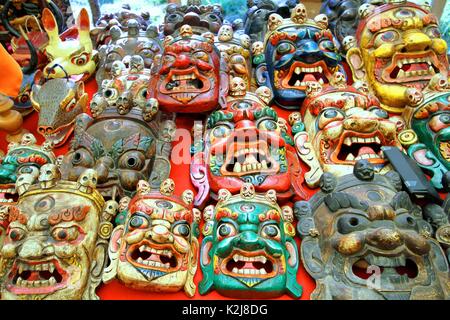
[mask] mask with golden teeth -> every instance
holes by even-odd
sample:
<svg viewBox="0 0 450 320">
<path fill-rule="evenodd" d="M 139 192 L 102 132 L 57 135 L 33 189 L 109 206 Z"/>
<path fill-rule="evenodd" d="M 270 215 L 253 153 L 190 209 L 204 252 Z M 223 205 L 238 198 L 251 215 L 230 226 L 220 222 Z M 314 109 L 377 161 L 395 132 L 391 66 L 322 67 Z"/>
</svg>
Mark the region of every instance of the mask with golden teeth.
<svg viewBox="0 0 450 320">
<path fill-rule="evenodd" d="M 52 151 L 52 146 L 48 142 L 42 145 L 38 145 L 35 136 L 27 132 L 22 138 L 21 143 L 11 143 L 8 147 L 8 151 L 6 155 L 0 159 L 0 203 L 14 203 L 17 199 L 18 195 L 14 185 L 21 174 L 29 174 L 36 178 L 39 174 L 40 167 L 46 164 L 55 164 L 56 158 Z"/>
<path fill-rule="evenodd" d="M 448 79 L 447 43 L 441 38 L 436 18 L 429 10 L 413 3 L 404 1 L 396 1 L 376 6 L 366 4 L 367 10 L 360 11 L 363 17 L 360 21 L 356 34 L 357 47 L 350 49 L 347 53 L 347 60 L 352 70 L 354 79 L 367 81 L 372 91 L 380 100 L 384 108 L 390 112 L 401 113 L 404 107 L 408 104 L 407 89 L 412 88 L 423 90 L 429 84 L 431 77 L 438 72 Z"/>
<path fill-rule="evenodd" d="M 175 292 L 183 289 L 190 298 L 195 294 L 196 288 L 193 280 L 197 267 L 199 246 L 198 241 L 199 231 L 198 227 L 201 216 L 200 212 L 193 207 L 193 192 L 189 190 L 185 191 L 180 198 L 173 195 L 174 187 L 173 180 L 167 179 L 161 184 L 160 191 L 151 190 L 147 182 L 138 183 L 137 194 L 129 204 L 124 223 L 114 229 L 109 249 L 109 256 L 111 263 L 107 268 L 103 277 L 104 281 L 108 282 L 115 278 L 127 286 L 137 289 L 158 292 Z"/>
<path fill-rule="evenodd" d="M 228 76 L 226 72 L 226 64 L 213 42 L 213 38 L 194 34 L 191 26 L 185 24 L 182 28 L 182 35 L 175 38 L 169 37 L 165 44 L 160 62 L 152 71 L 152 76 L 149 85 L 149 97 L 157 99 L 162 110 L 170 112 L 193 113 L 210 111 L 224 105 L 226 93 L 228 86 Z"/>
<path fill-rule="evenodd" d="M 403 113 L 407 123 L 407 129 L 402 131 L 399 135 L 400 142 L 407 148 L 409 156 L 427 173 L 432 176 L 431 181 L 434 186 L 440 189 L 443 188 L 442 181 L 442 177 L 450 168 L 450 90 L 447 85 L 447 80 L 437 75 L 430 81 L 433 83 L 442 80 L 442 87 L 428 87 L 422 92 L 415 89 L 409 90 L 410 96 L 410 104 L 405 109 Z"/>
<path fill-rule="evenodd" d="M 106 262 L 108 240 L 113 227 L 104 217 L 112 217 L 101 213 L 110 207 L 116 208 L 117 204 L 105 201 L 95 188 L 96 182 L 96 172 L 91 169 L 85 171 L 77 182 L 71 182 L 59 179 L 60 173 L 56 165 L 48 165 L 41 169 L 37 183 L 28 186 L 20 196 L 17 204 L 10 207 L 8 215 L 9 224 L 1 252 L 0 270 L 2 299 L 8 300 L 33 299 L 63 300 L 98 299 L 95 291 L 101 280 L 102 272 Z"/>
<path fill-rule="evenodd" d="M 295 230 L 290 222 L 292 217 L 292 209 L 286 206 L 282 209 L 277 203 L 277 198 L 275 190 L 270 190 L 265 194 L 256 194 L 254 187 L 247 183 L 242 186 L 240 193 L 232 196 L 228 190 L 224 189 L 219 191 L 220 196 L 217 205 L 205 208 L 205 225 L 210 227 L 203 230 L 204 236 L 200 255 L 200 259 L 203 278 L 199 285 L 199 294 L 206 294 L 213 289 L 225 296 L 236 298 L 252 297 L 257 298 L 271 298 L 280 296 L 286 293 L 295 298 L 299 298 L 302 293 L 302 289 L 295 279 L 299 263 L 299 258 L 296 244 L 293 238 Z"/>
<path fill-rule="evenodd" d="M 191 163 L 191 181 L 199 190 L 194 203 L 200 206 L 204 204 L 210 196 L 217 199 L 217 193 L 221 188 L 225 188 L 234 193 L 238 192 L 243 184 L 247 182 L 254 184 L 257 192 L 264 192 L 270 189 L 276 189 L 280 201 L 286 201 L 292 197 L 304 198 L 305 196 L 302 186 L 303 179 L 301 175 L 301 169 L 293 147 L 292 137 L 277 123 L 278 116 L 274 109 L 268 107 L 263 99 L 268 100 L 266 96 L 253 94 L 245 91 L 245 84 L 241 78 L 233 78 L 229 94 L 227 108 L 213 113 L 208 117 L 206 130 L 204 133 L 202 143 L 194 146 L 193 157 Z"/>
<path fill-rule="evenodd" d="M 424 220 L 421 208 L 413 203 L 401 184 L 394 182 L 400 180 L 399 174 L 393 171 L 385 176 L 374 174 L 374 170 L 366 159 L 356 162 L 354 174 L 338 177 L 326 172 L 321 179 L 322 191 L 317 193 L 307 202 L 297 202 L 294 206 L 294 212 L 298 220 L 297 229 L 302 239 L 301 246 L 302 260 L 307 271 L 316 281 L 316 288 L 311 295 L 311 299 L 326 300 L 409 300 L 448 299 L 450 286 L 448 261 L 438 241 L 430 237 L 432 230 L 431 225 Z"/>
<path fill-rule="evenodd" d="M 90 35 L 90 22 L 87 10 L 84 7 L 80 12 L 77 22 L 78 37 L 75 39 L 69 39 L 62 41 L 59 36 L 59 32 L 55 18 L 49 9 L 45 8 L 42 14 L 42 19 L 43 25 L 48 35 L 49 41 L 45 48 L 45 52 L 49 60 L 49 62 L 43 71 L 46 78 L 64 78 L 68 77 L 75 81 L 85 81 L 96 71 L 96 57 L 97 53 L 93 48 L 93 44 Z"/>
<path fill-rule="evenodd" d="M 167 130 L 174 131 L 176 127 L 171 115 L 162 114 L 159 110 L 158 103 L 155 99 L 147 98 L 147 86 L 150 76 L 149 70 L 144 68 L 144 62 L 141 56 L 131 56 L 129 68 L 125 68 L 123 64 L 118 67 L 120 71 L 112 80 L 105 80 L 101 89 L 93 96 L 90 107 L 92 115 L 82 114 L 77 117 L 75 124 L 75 133 L 70 150 L 65 156 L 61 166 L 64 177 L 72 181 L 76 181 L 82 171 L 88 168 L 93 168 L 98 171 L 98 190 L 104 196 L 111 199 L 120 198 L 124 196 L 133 196 L 138 180 L 149 180 L 153 186 L 158 186 L 162 180 L 168 177 L 170 169 L 171 137 L 167 137 Z"/>
<path fill-rule="evenodd" d="M 312 19 L 308 19 L 306 10 L 303 4 L 298 4 L 292 10 L 290 19 L 283 19 L 280 15 L 273 13 L 268 17 L 268 30 L 265 37 L 264 47 L 265 61 L 258 62 L 256 69 L 256 78 L 258 85 L 265 85 L 273 90 L 275 104 L 288 109 L 297 109 L 306 96 L 306 90 L 307 82 L 317 81 L 323 84 L 329 83 L 335 72 L 339 71 L 345 74 L 341 62 L 341 58 L 335 45 L 333 36 L 327 25 L 326 21 L 316 21 Z"/>
<path fill-rule="evenodd" d="M 365 87 L 358 82 L 353 86 L 349 86 L 344 83 L 339 84 L 332 81 L 335 85 L 315 86 L 313 82 L 309 84 L 308 95 L 303 104 L 301 110 L 305 130 L 295 125 L 300 120 L 300 116 L 291 115 L 290 121 L 293 126 L 294 138 L 300 157 L 315 170 L 317 163 L 310 160 L 309 154 L 305 156 L 304 151 L 310 149 L 315 150 L 315 155 L 323 171 L 332 173 L 339 176 L 352 172 L 355 161 L 362 159 L 366 159 L 374 165 L 377 171 L 383 173 L 390 169 L 381 149 L 382 146 L 397 146 L 401 148 L 401 145 L 397 138 L 397 132 L 398 124 L 389 118 L 388 113 L 380 107 L 378 99 L 365 91 Z M 316 186 L 321 174 L 315 174 L 313 186 Z M 312 148 L 307 147 L 312 144 Z"/>
</svg>

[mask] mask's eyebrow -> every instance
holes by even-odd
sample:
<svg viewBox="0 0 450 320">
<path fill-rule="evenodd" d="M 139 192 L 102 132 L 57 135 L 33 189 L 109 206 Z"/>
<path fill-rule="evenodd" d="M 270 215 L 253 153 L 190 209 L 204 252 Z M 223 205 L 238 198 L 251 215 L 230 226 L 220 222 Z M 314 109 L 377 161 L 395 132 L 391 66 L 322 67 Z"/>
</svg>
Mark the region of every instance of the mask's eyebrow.
<svg viewBox="0 0 450 320">
<path fill-rule="evenodd" d="M 50 225 L 55 225 L 61 222 L 76 221 L 83 221 L 90 209 L 90 206 L 76 206 L 76 207 L 61 209 L 60 211 L 49 214 L 48 221 Z"/>
<path fill-rule="evenodd" d="M 84 44 L 83 46 L 82 46 L 78 49 L 74 51 L 71 54 L 70 52 L 70 56 L 72 56 L 80 54 L 86 51 Z"/>
</svg>

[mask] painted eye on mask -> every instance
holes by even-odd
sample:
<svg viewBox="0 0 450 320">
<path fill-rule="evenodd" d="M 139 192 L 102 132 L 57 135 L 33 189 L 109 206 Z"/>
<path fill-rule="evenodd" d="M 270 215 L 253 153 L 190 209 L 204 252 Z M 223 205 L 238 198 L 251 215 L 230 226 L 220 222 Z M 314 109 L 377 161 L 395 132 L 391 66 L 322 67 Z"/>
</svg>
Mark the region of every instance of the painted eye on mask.
<svg viewBox="0 0 450 320">
<path fill-rule="evenodd" d="M 334 108 L 326 108 L 319 116 L 318 124 L 319 128 L 319 129 L 323 129 L 326 126 L 332 122 L 337 121 L 341 121 L 344 119 L 344 115 L 340 109 Z"/>
<path fill-rule="evenodd" d="M 225 238 L 235 236 L 237 232 L 236 228 L 232 223 L 228 223 L 226 222 L 221 224 L 220 224 L 218 228 L 217 229 L 217 237 L 219 241 L 224 239 Z"/>
<path fill-rule="evenodd" d="M 336 48 L 334 44 L 331 40 L 326 39 L 321 41 L 320 40 L 319 47 L 322 51 L 331 51 L 331 52 L 336 50 Z"/>
<path fill-rule="evenodd" d="M 23 229 L 19 228 L 11 228 L 9 231 L 9 238 L 13 241 L 19 241 L 23 239 L 25 235 L 25 231 Z"/>
<path fill-rule="evenodd" d="M 426 33 L 429 37 L 434 38 L 441 38 L 441 34 L 438 28 L 434 26 L 429 28 L 426 31 Z"/>
<path fill-rule="evenodd" d="M 374 42 L 376 48 L 377 47 L 383 45 L 381 44 L 392 43 L 398 40 L 399 38 L 400 37 L 398 32 L 393 30 L 388 30 L 377 35 Z"/>
<path fill-rule="evenodd" d="M 73 110 L 76 106 L 76 100 L 74 97 L 66 106 L 65 108 L 64 108 L 66 112 L 69 112 Z"/>
<path fill-rule="evenodd" d="M 57 241 L 71 242 L 77 239 L 79 235 L 79 231 L 77 227 L 73 226 L 71 227 L 56 227 L 52 230 L 51 234 L 53 238 Z"/>
<path fill-rule="evenodd" d="M 210 61 L 209 60 L 209 57 L 207 53 L 200 51 L 196 51 L 198 52 L 195 52 L 193 56 L 194 56 L 194 58 L 205 61 L 206 62 Z"/>
<path fill-rule="evenodd" d="M 450 114 L 448 113 L 443 113 L 441 114 L 437 114 L 431 117 L 430 121 L 429 122 L 429 126 L 434 132 L 438 132 L 443 129 L 449 127 L 450 123 Z"/>
<path fill-rule="evenodd" d="M 113 100 L 117 98 L 118 96 L 118 91 L 116 89 L 112 88 L 108 88 L 104 90 L 103 94 L 106 99 Z"/>
<path fill-rule="evenodd" d="M 372 108 L 371 108 L 368 110 L 377 116 L 377 117 L 385 119 L 388 119 L 389 117 L 388 113 L 384 110 L 376 107 Z"/>
<path fill-rule="evenodd" d="M 129 151 L 120 157 L 119 162 L 119 168 L 125 169 L 136 170 L 138 171 L 142 169 L 145 163 L 145 157 L 141 152 L 137 151 Z"/>
<path fill-rule="evenodd" d="M 279 55 L 282 55 L 293 52 L 295 49 L 295 48 L 291 43 L 285 42 L 283 42 L 278 45 L 276 50 Z"/>
<path fill-rule="evenodd" d="M 406 228 L 413 229 L 417 227 L 417 224 L 415 218 L 408 213 L 407 212 L 403 214 L 398 214 L 397 212 L 397 215 L 395 219 L 395 223 L 399 226 Z"/>
<path fill-rule="evenodd" d="M 273 131 L 278 129 L 278 123 L 273 120 L 267 119 L 258 123 L 258 129 L 261 130 Z"/>
<path fill-rule="evenodd" d="M 26 92 L 24 93 L 19 96 L 18 95 L 17 101 L 21 103 L 27 103 L 30 99 L 29 93 Z"/>
<path fill-rule="evenodd" d="M 221 124 L 223 125 L 219 125 L 212 129 L 211 135 L 211 139 L 213 140 L 215 139 L 219 139 L 227 137 L 231 132 L 231 128 L 229 126 L 225 125 Z"/>
<path fill-rule="evenodd" d="M 40 171 L 36 166 L 30 165 L 27 165 L 23 166 L 18 169 L 17 176 L 18 176 L 21 174 L 32 174 L 36 176 L 38 176 Z"/>
<path fill-rule="evenodd" d="M 266 225 L 262 228 L 260 233 L 262 237 L 269 239 L 274 239 L 272 240 L 280 241 L 281 234 L 280 230 L 278 226 L 274 224 L 268 224 L 270 225 Z"/>
<path fill-rule="evenodd" d="M 78 149 L 74 154 L 72 158 L 72 164 L 76 166 L 91 167 L 94 165 L 92 156 L 90 154 L 86 149 Z"/>
<path fill-rule="evenodd" d="M 166 55 L 163 57 L 163 61 L 164 63 L 168 63 L 170 64 L 175 62 L 175 57 L 171 55 Z"/>
<path fill-rule="evenodd" d="M 74 64 L 78 66 L 82 66 L 86 64 L 89 60 L 89 55 L 87 53 L 83 53 L 79 55 L 72 58 L 71 61 Z"/>
<path fill-rule="evenodd" d="M 188 224 L 186 223 L 180 223 L 176 225 L 173 228 L 172 232 L 177 235 L 179 235 L 183 237 L 188 237 L 190 234 L 190 228 Z"/>
<path fill-rule="evenodd" d="M 149 223 L 148 219 L 140 215 L 135 215 L 130 219 L 129 224 L 129 228 L 132 229 L 144 229 L 148 227 L 149 225 Z"/>
</svg>

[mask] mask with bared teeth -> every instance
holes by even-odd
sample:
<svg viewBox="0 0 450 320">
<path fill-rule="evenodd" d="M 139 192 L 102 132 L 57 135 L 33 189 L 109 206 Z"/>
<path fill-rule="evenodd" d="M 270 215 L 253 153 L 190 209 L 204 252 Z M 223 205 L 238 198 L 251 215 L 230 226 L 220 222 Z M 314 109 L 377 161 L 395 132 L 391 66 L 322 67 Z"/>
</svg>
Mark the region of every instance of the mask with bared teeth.
<svg viewBox="0 0 450 320">
<path fill-rule="evenodd" d="M 284 220 L 283 210 L 277 203 L 275 190 L 270 190 L 265 194 L 256 194 L 251 184 L 243 184 L 240 194 L 233 195 L 229 192 L 222 192 L 223 195 L 215 207 L 207 209 L 208 216 L 207 220 L 209 229 L 204 229 L 205 237 L 202 243 L 200 258 L 203 278 L 199 285 L 199 294 L 206 294 L 214 290 L 225 296 L 236 298 L 252 297 L 261 299 L 277 297 L 286 293 L 295 298 L 299 298 L 302 293 L 302 287 L 297 283 L 296 276 L 298 268 L 299 258 L 296 244 L 293 238 L 295 230 L 289 221 Z"/>
<path fill-rule="evenodd" d="M 139 190 L 141 184 L 138 184 L 137 194 L 130 202 L 126 210 L 124 222 L 114 229 L 109 249 L 109 256 L 111 263 L 106 269 L 103 281 L 108 282 L 115 278 L 125 285 L 140 290 L 169 293 L 183 290 L 190 298 L 195 294 L 196 288 L 193 280 L 197 267 L 197 258 L 199 247 L 197 238 L 199 232 L 200 212 L 193 207 L 193 192 L 187 189 L 180 198 L 173 195 L 174 185 L 172 179 L 167 179 L 161 186 L 160 191 L 152 190 L 144 192 Z"/>
</svg>

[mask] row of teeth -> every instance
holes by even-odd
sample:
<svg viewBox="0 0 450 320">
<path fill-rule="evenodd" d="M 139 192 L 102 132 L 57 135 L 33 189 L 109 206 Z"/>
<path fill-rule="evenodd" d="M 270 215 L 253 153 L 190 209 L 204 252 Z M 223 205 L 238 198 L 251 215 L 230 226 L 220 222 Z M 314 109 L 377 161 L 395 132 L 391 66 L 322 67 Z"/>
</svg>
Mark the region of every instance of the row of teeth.
<svg viewBox="0 0 450 320">
<path fill-rule="evenodd" d="M 242 164 L 238 162 L 234 165 L 233 170 L 233 172 L 239 173 L 241 172 L 245 172 L 249 171 L 254 170 L 268 169 L 267 161 L 266 160 L 262 160 L 261 163 L 258 163 L 255 158 L 254 160 L 251 159 L 250 161 L 252 161 L 251 163 L 243 164 Z M 249 160 L 248 161 L 249 158 L 247 157 L 245 161 L 248 162 Z"/>
<path fill-rule="evenodd" d="M 319 72 L 317 73 L 322 73 L 323 70 L 321 66 L 317 67 L 308 68 L 304 67 L 296 67 L 294 71 L 295 73 L 299 75 L 300 74 L 303 72 L 304 73 L 314 73 Z"/>
<path fill-rule="evenodd" d="M 8 199 L 2 198 L 1 200 L 0 198 L 0 203 L 12 203 L 13 201 L 13 199 Z"/>
<path fill-rule="evenodd" d="M 7 189 L 0 189 L 0 192 L 3 193 L 15 194 L 16 192 L 15 188 L 9 188 Z"/>
<path fill-rule="evenodd" d="M 245 269 L 239 269 L 236 267 L 235 266 L 232 270 L 232 272 L 236 274 L 253 275 L 258 275 L 262 274 L 263 275 L 267 274 L 267 273 L 264 268 L 258 269 L 260 270 L 254 269 L 249 269 L 243 268 Z"/>
<path fill-rule="evenodd" d="M 170 267 L 170 263 L 166 263 L 164 264 L 160 262 L 156 261 L 148 260 L 143 260 L 140 256 L 136 261 L 140 264 L 156 267 L 169 269 Z"/>
<path fill-rule="evenodd" d="M 151 247 L 145 245 L 141 245 L 139 248 L 139 251 L 142 252 L 144 251 L 160 255 L 164 255 L 170 257 L 168 258 L 172 257 L 172 251 L 170 250 L 161 250 L 155 249 Z"/>
<path fill-rule="evenodd" d="M 429 57 L 426 57 L 422 58 L 414 58 L 406 59 L 408 58 L 401 59 L 397 61 L 397 65 L 400 69 L 404 64 L 410 64 L 426 62 L 427 63 L 428 63 L 431 67 L 432 63 Z"/>
<path fill-rule="evenodd" d="M 350 146 L 354 143 L 374 143 L 381 144 L 381 140 L 377 137 L 379 136 L 374 136 L 376 137 L 368 138 L 350 137 L 346 137 L 344 140 L 344 144 L 348 146 Z"/>
<path fill-rule="evenodd" d="M 196 79 L 196 77 L 194 73 L 190 73 L 192 74 L 182 75 L 172 75 L 171 80 L 185 80 Z"/>
<path fill-rule="evenodd" d="M 401 78 L 414 76 L 427 75 L 429 74 L 434 76 L 435 72 L 432 66 L 431 65 L 428 70 L 406 71 L 400 70 L 397 76 L 397 78 Z"/>
<path fill-rule="evenodd" d="M 302 82 L 299 80 L 297 80 L 294 85 L 295 86 L 307 86 L 308 84 L 308 82 Z M 323 79 L 321 78 L 318 81 L 322 86 L 324 83 Z"/>
<path fill-rule="evenodd" d="M 346 161 L 357 161 L 363 159 L 380 159 L 383 158 L 376 154 L 364 154 L 360 155 L 355 158 L 352 153 L 349 153 L 346 158 Z"/>
<path fill-rule="evenodd" d="M 266 263 L 267 259 L 266 257 L 262 256 L 247 257 L 237 254 L 236 253 L 233 257 L 233 260 L 236 262 L 240 261 L 249 262 L 259 262 Z"/>
<path fill-rule="evenodd" d="M 52 264 L 51 263 L 47 264 L 34 264 L 36 265 L 22 264 L 23 263 L 19 264 L 18 269 L 19 274 L 23 272 L 24 271 L 50 271 L 52 274 L 55 269 L 55 266 Z"/>
<path fill-rule="evenodd" d="M 245 149 L 241 149 L 237 151 L 236 150 L 235 157 L 237 157 L 244 154 L 257 153 L 258 151 L 258 149 L 256 148 L 243 148 Z"/>
<path fill-rule="evenodd" d="M 53 277 L 52 277 L 48 280 L 40 280 L 30 281 L 24 280 L 20 277 L 19 277 L 16 282 L 16 286 L 23 287 L 31 287 L 29 288 L 43 287 L 52 286 L 56 284 L 57 282 L 55 278 Z"/>
</svg>

